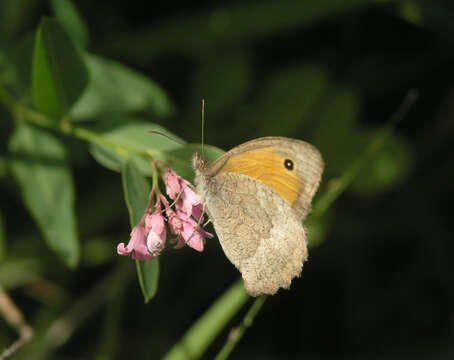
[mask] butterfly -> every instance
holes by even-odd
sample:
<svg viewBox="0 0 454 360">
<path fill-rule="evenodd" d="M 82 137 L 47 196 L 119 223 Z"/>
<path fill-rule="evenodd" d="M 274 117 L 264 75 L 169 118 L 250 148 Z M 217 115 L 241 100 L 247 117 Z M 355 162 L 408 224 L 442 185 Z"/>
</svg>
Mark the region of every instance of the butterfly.
<svg viewBox="0 0 454 360">
<path fill-rule="evenodd" d="M 196 152 L 192 158 L 197 192 L 201 197 L 207 214 L 212 222 L 224 252 L 228 258 L 242 274 L 246 290 L 250 295 L 273 294 L 280 288 L 289 288 L 293 278 L 301 274 L 303 263 L 307 258 L 307 237 L 303 222 L 311 208 L 311 202 L 320 183 L 324 165 L 320 152 L 312 145 L 304 141 L 281 137 L 265 137 L 252 140 L 235 147 L 211 163 Z"/>
</svg>

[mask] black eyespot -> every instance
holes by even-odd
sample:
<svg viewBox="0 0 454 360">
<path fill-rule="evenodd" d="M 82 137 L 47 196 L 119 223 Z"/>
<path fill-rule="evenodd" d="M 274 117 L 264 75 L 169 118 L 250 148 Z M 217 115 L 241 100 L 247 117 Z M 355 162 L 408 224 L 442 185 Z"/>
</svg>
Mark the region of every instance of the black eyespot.
<svg viewBox="0 0 454 360">
<path fill-rule="evenodd" d="M 284 164 L 285 168 L 289 170 L 293 170 L 294 166 L 294 164 L 292 160 L 288 159 L 287 158 L 284 162 Z"/>
</svg>

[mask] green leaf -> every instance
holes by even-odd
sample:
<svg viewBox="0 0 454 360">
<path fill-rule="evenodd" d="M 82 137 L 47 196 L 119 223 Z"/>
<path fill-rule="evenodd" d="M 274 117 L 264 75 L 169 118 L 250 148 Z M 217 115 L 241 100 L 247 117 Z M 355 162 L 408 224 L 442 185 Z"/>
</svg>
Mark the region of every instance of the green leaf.
<svg viewBox="0 0 454 360">
<path fill-rule="evenodd" d="M 148 303 L 156 294 L 158 289 L 159 277 L 159 257 L 157 257 L 151 261 L 141 260 L 136 260 L 136 265 L 139 282 L 142 293 L 143 294 L 145 303 Z"/>
<path fill-rule="evenodd" d="M 200 358 L 208 347 L 227 324 L 246 302 L 249 298 L 243 286 L 242 280 L 239 280 L 226 291 L 191 327 L 185 334 L 181 340 L 165 355 L 164 360 L 183 360 L 188 359 L 195 360 Z"/>
<path fill-rule="evenodd" d="M 66 265 L 73 267 L 77 265 L 79 258 L 79 244 L 76 229 L 74 210 L 74 186 L 67 159 L 65 148 L 56 138 L 41 130 L 21 123 L 15 130 L 9 144 L 9 150 L 13 155 L 11 163 L 13 173 L 21 189 L 25 204 L 41 230 L 50 248 L 60 255 Z"/>
<path fill-rule="evenodd" d="M 194 172 L 192 166 L 192 157 L 196 151 L 197 152 L 202 155 L 202 148 L 201 144 L 188 144 L 182 147 L 173 150 L 167 151 L 163 154 L 165 158 L 169 164 L 179 175 L 188 180 L 192 182 L 194 177 Z M 214 146 L 209 145 L 205 145 L 204 148 L 203 154 L 205 158 L 211 161 L 215 160 L 223 154 L 225 153 L 225 151 Z"/>
<path fill-rule="evenodd" d="M 139 169 L 141 173 L 148 176 L 152 176 L 151 158 L 161 160 L 167 163 L 181 176 L 191 181 L 194 175 L 192 170 L 191 159 L 196 151 L 202 153 L 200 144 L 191 144 L 181 145 L 170 139 L 159 134 L 151 134 L 147 132 L 151 130 L 163 133 L 180 142 L 184 141 L 160 126 L 150 122 L 139 121 L 132 118 L 126 118 L 123 122 L 113 128 L 104 130 L 98 129 L 93 130 L 103 137 L 103 141 L 109 144 L 105 146 L 93 143 L 90 147 L 90 151 L 94 158 L 102 165 L 109 169 L 116 171 L 121 171 L 123 165 L 126 160 L 132 163 Z M 204 153 L 207 160 L 215 160 L 225 152 L 215 146 L 205 145 Z"/>
<path fill-rule="evenodd" d="M 66 114 L 74 103 L 80 96 L 88 82 L 88 72 L 86 67 L 70 38 L 60 24 L 55 20 L 44 18 L 39 27 L 36 36 L 33 58 L 32 81 L 32 92 L 35 106 L 38 110 L 47 115 L 54 118 L 60 117 Z"/>
<path fill-rule="evenodd" d="M 89 69 L 91 77 L 91 82 L 86 91 L 77 103 L 71 113 L 72 117 L 78 120 L 89 119 L 105 113 L 132 112 L 136 112 L 148 110 L 160 117 L 167 117 L 173 114 L 174 108 L 170 99 L 162 88 L 156 83 L 147 77 L 117 62 L 111 60 L 107 60 L 97 56 L 86 54 L 85 59 Z"/>
<path fill-rule="evenodd" d="M 135 165 L 131 161 L 126 161 L 123 166 L 122 173 L 122 179 L 126 205 L 129 211 L 131 227 L 136 226 L 140 221 L 146 208 L 148 202 L 150 190 L 150 186 L 148 182 Z M 159 278 L 159 259 L 156 258 L 151 261 L 141 260 L 136 260 L 136 264 L 139 282 L 144 298 L 146 303 L 154 297 L 157 291 Z"/>
<path fill-rule="evenodd" d="M 73 3 L 69 0 L 51 0 L 52 9 L 58 21 L 71 37 L 76 45 L 82 48 L 86 48 L 88 41 L 89 36 L 88 31 L 84 22 Z"/>
<path fill-rule="evenodd" d="M 90 151 L 94 158 L 102 165 L 114 171 L 121 171 L 123 165 L 127 158 L 131 162 L 139 169 L 142 174 L 148 175 L 152 175 L 152 170 L 150 162 L 150 155 L 155 159 L 167 160 L 166 152 L 180 148 L 182 145 L 164 136 L 157 134 L 151 134 L 147 131 L 158 131 L 180 142 L 184 141 L 164 128 L 151 122 L 146 122 L 131 118 L 126 118 L 121 124 L 110 129 L 94 129 L 103 139 L 107 146 L 91 143 Z"/>
<path fill-rule="evenodd" d="M 141 220 L 146 209 L 151 189 L 150 185 L 147 180 L 133 163 L 129 161 L 125 161 L 122 171 L 122 179 L 126 205 L 129 211 L 131 228 L 137 225 Z"/>
</svg>

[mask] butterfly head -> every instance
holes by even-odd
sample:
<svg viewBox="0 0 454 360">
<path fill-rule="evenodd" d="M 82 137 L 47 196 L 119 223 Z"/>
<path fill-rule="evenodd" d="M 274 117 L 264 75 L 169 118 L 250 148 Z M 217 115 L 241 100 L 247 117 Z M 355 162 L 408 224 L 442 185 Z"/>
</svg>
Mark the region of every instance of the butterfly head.
<svg viewBox="0 0 454 360">
<path fill-rule="evenodd" d="M 207 166 L 208 162 L 208 160 L 204 158 L 197 152 L 192 156 L 192 166 L 195 171 L 203 172 L 204 170 Z"/>
</svg>

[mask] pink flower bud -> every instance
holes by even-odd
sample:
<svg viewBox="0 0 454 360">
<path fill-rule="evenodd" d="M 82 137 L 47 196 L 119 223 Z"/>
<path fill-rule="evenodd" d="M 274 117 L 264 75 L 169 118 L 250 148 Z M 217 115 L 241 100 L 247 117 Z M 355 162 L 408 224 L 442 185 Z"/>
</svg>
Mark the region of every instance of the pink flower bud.
<svg viewBox="0 0 454 360">
<path fill-rule="evenodd" d="M 180 193 L 181 189 L 180 181 L 181 177 L 173 170 L 169 167 L 166 167 L 165 174 L 164 172 L 164 177 L 167 195 L 173 200 Z"/>
<path fill-rule="evenodd" d="M 190 218 L 183 222 L 182 230 L 181 234 L 187 245 L 193 248 L 198 251 L 203 251 L 204 245 L 203 237 L 201 235 L 198 230 L 198 224 L 191 218 Z"/>
<path fill-rule="evenodd" d="M 182 222 L 179 216 L 173 210 L 169 209 L 166 212 L 168 219 L 168 223 L 172 233 L 178 236 L 181 232 L 182 224 Z"/>
<path fill-rule="evenodd" d="M 167 234 L 164 216 L 159 212 L 154 212 L 150 217 L 150 230 L 147 237 L 147 247 L 149 252 L 154 256 L 158 256 L 165 247 L 166 235 Z"/>
<path fill-rule="evenodd" d="M 126 256 L 132 253 L 133 259 L 142 260 L 151 260 L 155 257 L 148 253 L 146 242 L 145 228 L 144 228 L 143 224 L 139 224 L 132 229 L 131 233 L 131 237 L 129 242 L 127 246 L 125 247 L 124 243 L 120 243 L 117 247 L 117 253 L 120 255 Z"/>
<path fill-rule="evenodd" d="M 193 207 L 201 204 L 201 200 L 199 196 L 188 186 L 190 185 L 185 185 L 181 197 L 181 203 L 177 208 L 178 210 L 178 207 L 188 215 L 190 216 L 193 215 Z"/>
<path fill-rule="evenodd" d="M 202 215 L 203 211 L 203 207 L 201 203 L 197 205 L 193 205 L 192 210 L 192 215 L 196 221 L 200 221 L 200 219 Z"/>
</svg>

